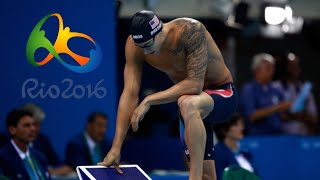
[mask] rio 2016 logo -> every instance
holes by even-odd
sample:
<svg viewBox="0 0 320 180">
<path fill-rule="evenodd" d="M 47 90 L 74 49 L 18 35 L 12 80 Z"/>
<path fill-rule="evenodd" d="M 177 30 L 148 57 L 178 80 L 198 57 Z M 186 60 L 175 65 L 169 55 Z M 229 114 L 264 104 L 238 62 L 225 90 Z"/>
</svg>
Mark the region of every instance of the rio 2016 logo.
<svg viewBox="0 0 320 180">
<path fill-rule="evenodd" d="M 77 32 L 71 32 L 69 27 L 63 27 L 63 20 L 60 14 L 56 13 L 52 13 L 42 18 L 36 25 L 32 31 L 29 37 L 26 48 L 26 55 L 29 63 L 36 67 L 45 65 L 47 63 L 54 57 L 64 66 L 72 71 L 79 73 L 86 73 L 91 71 L 97 68 L 101 62 L 102 56 L 101 48 L 99 46 L 91 37 L 85 34 Z M 85 57 L 80 55 L 73 52 L 69 49 L 68 44 L 69 39 L 73 38 L 78 37 L 87 39 L 95 45 L 96 49 L 90 49 L 90 57 Z M 45 31 L 40 29 L 49 17 L 53 16 L 57 17 L 59 22 L 59 29 L 57 37 L 53 46 L 51 42 L 45 36 Z M 49 53 L 42 61 L 38 62 L 34 58 L 36 50 L 40 48 L 45 48 Z M 79 65 L 75 65 L 67 64 L 58 54 L 63 53 L 70 55 Z"/>
</svg>

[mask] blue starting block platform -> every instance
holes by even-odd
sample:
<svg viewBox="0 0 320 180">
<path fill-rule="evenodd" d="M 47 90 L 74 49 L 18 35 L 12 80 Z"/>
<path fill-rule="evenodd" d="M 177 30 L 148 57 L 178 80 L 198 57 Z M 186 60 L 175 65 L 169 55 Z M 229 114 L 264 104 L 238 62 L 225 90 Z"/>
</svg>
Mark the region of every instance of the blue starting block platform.
<svg viewBox="0 0 320 180">
<path fill-rule="evenodd" d="M 78 176 L 80 180 L 151 180 L 151 178 L 137 165 L 120 165 L 120 167 L 123 172 L 123 174 L 121 174 L 117 173 L 115 169 L 103 166 L 78 166 L 76 169 Z"/>
</svg>

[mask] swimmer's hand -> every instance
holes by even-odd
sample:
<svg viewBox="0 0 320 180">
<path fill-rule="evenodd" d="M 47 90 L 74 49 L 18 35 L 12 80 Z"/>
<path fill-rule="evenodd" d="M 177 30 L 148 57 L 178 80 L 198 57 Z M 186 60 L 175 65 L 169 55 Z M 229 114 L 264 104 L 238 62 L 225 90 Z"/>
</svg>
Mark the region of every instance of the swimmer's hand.
<svg viewBox="0 0 320 180">
<path fill-rule="evenodd" d="M 97 164 L 98 165 L 109 167 L 111 167 L 115 168 L 115 169 L 119 174 L 123 174 L 123 173 L 119 166 L 120 159 L 121 155 L 120 156 L 120 151 L 114 150 L 112 147 L 111 149 L 105 157 L 103 161 Z"/>
<path fill-rule="evenodd" d="M 131 120 L 131 125 L 134 132 L 138 130 L 139 126 L 139 121 L 143 121 L 142 120 L 150 108 L 150 105 L 146 103 L 143 100 L 138 107 L 134 110 Z"/>
</svg>

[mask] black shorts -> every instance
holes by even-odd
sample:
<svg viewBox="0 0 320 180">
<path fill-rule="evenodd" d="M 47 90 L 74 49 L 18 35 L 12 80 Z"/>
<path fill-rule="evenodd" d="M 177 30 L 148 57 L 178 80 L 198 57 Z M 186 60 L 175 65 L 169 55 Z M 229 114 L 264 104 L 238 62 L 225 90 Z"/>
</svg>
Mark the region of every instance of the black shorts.
<svg viewBox="0 0 320 180">
<path fill-rule="evenodd" d="M 236 111 L 238 102 L 238 94 L 236 89 L 232 83 L 227 83 L 220 86 L 211 89 L 207 89 L 203 91 L 210 95 L 214 101 L 214 108 L 210 113 L 203 121 L 206 131 L 206 135 L 207 135 L 205 151 L 204 160 L 214 160 L 213 153 L 213 125 L 217 123 L 221 123 L 225 121 Z M 182 117 L 179 112 L 180 130 L 180 138 L 183 148 L 188 160 L 190 160 L 189 153 L 186 144 L 184 136 L 184 122 Z"/>
</svg>

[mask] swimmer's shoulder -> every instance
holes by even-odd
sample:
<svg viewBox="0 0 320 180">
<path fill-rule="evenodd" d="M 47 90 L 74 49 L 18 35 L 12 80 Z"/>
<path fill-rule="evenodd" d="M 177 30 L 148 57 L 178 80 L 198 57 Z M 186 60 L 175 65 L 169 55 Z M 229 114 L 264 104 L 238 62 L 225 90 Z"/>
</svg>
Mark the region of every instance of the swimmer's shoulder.
<svg viewBox="0 0 320 180">
<path fill-rule="evenodd" d="M 169 23 L 173 25 L 174 26 L 180 27 L 191 26 L 203 26 L 203 24 L 199 21 L 195 19 L 187 17 L 180 17 L 182 18 L 178 18 L 171 21 Z"/>
<path fill-rule="evenodd" d="M 188 31 L 192 31 L 198 29 L 206 29 L 204 25 L 199 21 L 195 19 L 186 17 L 181 17 L 183 18 L 178 18 L 171 21 L 167 23 L 166 24 L 167 27 L 171 27 L 169 29 L 173 30 L 175 32 L 181 32 L 178 34 L 184 33 Z"/>
<path fill-rule="evenodd" d="M 138 47 L 139 46 L 136 46 L 134 41 L 131 35 L 130 34 L 127 38 L 125 46 L 126 59 L 128 59 L 127 55 L 128 56 L 129 56 L 135 59 L 141 59 L 139 60 L 145 59 L 145 56 L 143 52 L 143 49 Z"/>
</svg>

